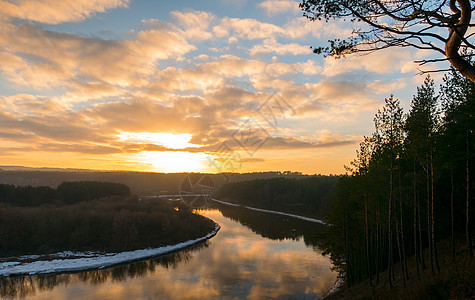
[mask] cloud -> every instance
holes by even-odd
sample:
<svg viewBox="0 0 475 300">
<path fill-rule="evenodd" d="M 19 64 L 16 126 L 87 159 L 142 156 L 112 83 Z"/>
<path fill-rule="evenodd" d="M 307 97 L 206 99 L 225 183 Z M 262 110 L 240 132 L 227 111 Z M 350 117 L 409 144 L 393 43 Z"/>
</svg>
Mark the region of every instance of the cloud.
<svg viewBox="0 0 475 300">
<path fill-rule="evenodd" d="M 349 139 L 338 140 L 334 139 L 320 142 L 315 142 L 305 141 L 297 138 L 291 137 L 270 137 L 266 142 L 262 148 L 262 150 L 280 150 L 299 149 L 328 148 L 342 146 L 357 143 L 358 141 L 353 138 Z"/>
<path fill-rule="evenodd" d="M 307 45 L 309 36 L 321 40 L 325 35 L 345 32 L 334 23 L 310 22 L 304 18 L 295 18 L 275 24 L 248 18 L 218 17 L 209 12 L 185 10 L 171 12 L 171 24 L 152 19 L 143 20 L 138 30 L 130 30 L 124 37 L 112 36 L 108 39 L 92 35 L 84 36 L 55 30 L 56 26 L 43 27 L 35 22 L 13 20 L 13 13 L 0 20 L 0 72 L 9 89 L 8 96 L 0 96 L 0 140 L 8 152 L 33 150 L 53 160 L 61 151 L 79 153 L 91 159 L 108 160 L 120 155 L 149 151 L 162 152 L 175 150 L 153 143 L 140 143 L 118 140 L 117 135 L 123 131 L 138 133 L 186 133 L 192 136 L 191 142 L 200 147 L 188 148 L 182 151 L 213 153 L 222 141 L 232 141 L 231 135 L 247 120 L 261 118 L 256 109 L 276 93 L 291 106 L 293 111 L 275 128 L 263 124 L 270 136 L 261 150 L 271 152 L 301 150 L 310 152 L 315 149 L 344 148 L 355 141 L 355 137 L 338 130 L 314 134 L 316 128 L 355 119 L 364 111 L 374 110 L 379 102 L 373 100 L 375 95 L 389 89 L 402 87 L 407 81 L 396 81 L 386 78 L 355 78 L 353 74 L 369 73 L 382 74 L 381 65 L 391 64 L 402 73 L 411 67 L 403 64 L 405 53 L 374 58 L 363 58 L 363 62 L 350 58 L 346 61 L 325 61 L 324 65 L 313 59 L 302 60 L 302 56 L 311 52 Z M 79 21 L 101 11 L 98 5 L 102 3 L 106 9 L 127 5 L 128 1 L 98 1 L 86 2 L 97 6 L 81 6 L 86 1 L 78 1 L 76 14 L 65 15 L 63 19 L 50 19 L 56 22 Z M 258 6 L 273 15 L 295 10 L 296 1 L 265 1 Z M 46 1 L 20 1 L 11 5 L 27 7 L 27 3 L 51 3 Z M 77 6 L 67 0 L 58 11 Z M 265 156 L 265 161 L 255 160 L 269 166 L 274 161 Z M 38 18 L 50 18 L 40 14 Z M 305 131 L 295 131 L 305 127 Z"/>
<path fill-rule="evenodd" d="M 139 132 L 162 132 L 185 133 L 194 132 L 202 127 L 205 120 L 195 117 L 189 117 L 180 113 L 180 109 L 172 106 L 165 106 L 152 100 L 144 99 L 135 99 L 128 102 L 121 102 L 97 104 L 84 111 L 83 114 L 99 122 L 103 128 L 113 129 L 116 131 Z M 126 115 L 126 120 L 123 119 Z"/>
<path fill-rule="evenodd" d="M 323 38 L 334 39 L 339 38 L 344 39 L 351 35 L 352 31 L 343 21 L 330 20 L 328 23 L 322 20 L 311 21 L 304 17 L 299 17 L 292 19 L 283 26 L 285 30 L 285 37 L 292 39 L 303 39 L 309 36 L 316 38 Z"/>
<path fill-rule="evenodd" d="M 295 1 L 275 0 L 268 0 L 260 3 L 257 6 L 262 9 L 266 11 L 266 13 L 270 16 L 292 12 L 290 13 L 296 14 L 300 12 L 301 11 L 299 7 L 299 2 Z"/>
<path fill-rule="evenodd" d="M 2 110 L 26 116 L 30 116 L 50 114 L 59 114 L 64 112 L 68 109 L 64 104 L 56 99 L 28 94 L 16 94 L 18 95 L 8 96 L 4 97 L 0 96 L 0 106 Z"/>
<path fill-rule="evenodd" d="M 273 38 L 277 35 L 285 35 L 285 30 L 281 27 L 270 23 L 266 23 L 258 21 L 255 19 L 246 18 L 248 19 L 232 18 L 226 17 L 221 20 L 221 23 L 213 28 L 213 30 L 218 37 L 224 37 L 233 34 L 240 38 L 249 39 L 247 40 Z"/>
<path fill-rule="evenodd" d="M 257 45 L 253 46 L 250 50 L 250 55 L 255 55 L 263 53 L 275 53 L 279 55 L 285 55 L 290 54 L 294 55 L 307 54 L 313 53 L 309 46 L 305 46 L 295 43 L 290 43 L 282 44 L 273 39 L 265 39 L 262 45 Z"/>
<path fill-rule="evenodd" d="M 39 88 L 44 87 L 65 86 L 103 83 L 116 86 L 133 86 L 138 87 L 146 85 L 156 70 L 157 61 L 179 57 L 194 49 L 193 45 L 189 44 L 178 28 L 155 21 L 149 21 L 149 28 L 132 35 L 133 40 L 105 40 L 98 38 L 84 37 L 66 33 L 53 32 L 31 24 L 24 24 L 17 27 L 11 24 L 4 24 L 0 36 L 0 42 L 5 46 L 4 51 L 0 52 L 1 70 L 11 81 L 21 85 L 25 85 Z"/>
<path fill-rule="evenodd" d="M 313 61 L 309 60 L 307 62 L 290 64 L 281 62 L 277 60 L 271 62 L 267 62 L 260 60 L 246 59 L 231 55 L 221 55 L 217 60 L 198 65 L 199 71 L 208 73 L 217 74 L 228 77 L 259 76 L 265 74 L 274 77 L 278 77 L 289 74 L 302 73 L 312 75 L 317 74 L 321 69 L 321 67 L 317 66 Z"/>
<path fill-rule="evenodd" d="M 185 13 L 176 11 L 169 13 L 185 30 L 184 36 L 187 38 L 197 40 L 208 40 L 212 38 L 213 34 L 208 30 L 212 21 L 216 19 L 214 15 L 210 13 L 201 11 L 190 11 Z"/>
<path fill-rule="evenodd" d="M 0 69 L 4 75 L 5 75 L 9 78 L 11 82 L 24 86 L 28 85 L 37 88 L 46 87 L 63 82 L 68 79 L 68 77 L 59 66 L 45 62 L 29 63 L 27 59 L 10 53 L 0 52 Z"/>
<path fill-rule="evenodd" d="M 412 67 L 409 67 L 408 63 L 412 56 L 411 51 L 398 48 L 391 48 L 364 55 L 350 55 L 345 58 L 337 59 L 330 57 L 325 58 L 324 65 L 323 75 L 327 77 L 333 77 L 354 70 L 365 70 L 372 73 L 379 74 L 387 74 L 399 72 L 402 73 L 407 73 L 415 70 L 413 63 L 409 63 Z"/>
<path fill-rule="evenodd" d="M 13 2 L 10 1 L 0 0 L 0 6 L 3 14 L 10 17 L 18 18 L 49 24 L 57 24 L 65 22 L 78 22 L 83 20 L 92 16 L 97 12 L 102 13 L 110 9 L 127 7 L 129 0 L 64 0 L 60 1 L 50 0 L 21 0 Z"/>
</svg>

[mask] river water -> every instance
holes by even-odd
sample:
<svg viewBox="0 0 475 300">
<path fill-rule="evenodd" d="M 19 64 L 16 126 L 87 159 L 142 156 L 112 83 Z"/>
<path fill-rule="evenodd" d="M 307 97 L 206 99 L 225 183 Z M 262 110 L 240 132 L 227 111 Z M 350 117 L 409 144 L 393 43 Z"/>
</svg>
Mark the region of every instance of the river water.
<svg viewBox="0 0 475 300">
<path fill-rule="evenodd" d="M 218 205 L 212 209 L 200 211 L 203 215 L 212 219 L 221 225 L 221 229 L 216 236 L 205 242 L 172 254 L 144 261 L 127 264 L 105 269 L 68 274 L 48 275 L 37 275 L 7 278 L 0 278 L 0 297 L 5 298 L 50 299 L 239 299 L 316 299 L 330 289 L 336 280 L 337 274 L 331 270 L 331 263 L 328 256 L 323 257 L 317 246 L 317 235 L 324 229 L 322 225 L 288 217 L 253 211 L 243 208 Z"/>
</svg>

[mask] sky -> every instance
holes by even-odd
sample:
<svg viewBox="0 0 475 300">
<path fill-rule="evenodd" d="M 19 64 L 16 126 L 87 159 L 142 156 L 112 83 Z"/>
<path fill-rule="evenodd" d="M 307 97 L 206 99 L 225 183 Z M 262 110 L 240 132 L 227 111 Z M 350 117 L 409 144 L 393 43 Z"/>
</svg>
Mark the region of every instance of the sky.
<svg viewBox="0 0 475 300">
<path fill-rule="evenodd" d="M 293 171 L 308 174 L 341 174 L 352 159 L 364 135 L 372 135 L 374 115 L 390 94 L 400 99 L 406 111 L 417 86 L 424 80 L 413 61 L 431 55 L 416 49 L 393 48 L 366 55 L 356 55 L 337 60 L 312 53 L 310 46 L 326 45 L 328 39 L 348 37 L 352 30 L 352 24 L 340 20 L 309 22 L 298 7 L 298 1 L 276 0 L 252 1 L 245 0 L 163 1 L 133 0 L 0 0 L 0 165 L 42 167 L 165 172 L 236 172 Z"/>
</svg>

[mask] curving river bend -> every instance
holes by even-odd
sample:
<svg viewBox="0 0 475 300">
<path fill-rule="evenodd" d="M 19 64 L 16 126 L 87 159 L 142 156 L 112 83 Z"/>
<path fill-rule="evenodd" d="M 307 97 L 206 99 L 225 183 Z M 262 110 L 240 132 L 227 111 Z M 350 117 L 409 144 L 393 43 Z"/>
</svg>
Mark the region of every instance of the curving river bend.
<svg viewBox="0 0 475 300">
<path fill-rule="evenodd" d="M 331 270 L 331 263 L 328 257 L 324 257 L 316 245 L 316 235 L 323 229 L 323 225 L 313 223 L 288 217 L 253 211 L 242 208 L 216 204 L 214 208 L 199 212 L 221 225 L 221 229 L 216 236 L 205 242 L 172 254 L 148 260 L 127 264 L 105 269 L 70 274 L 25 276 L 21 277 L 0 278 L 0 298 L 51 299 L 240 299 L 316 299 L 330 289 L 336 280 L 338 274 Z"/>
</svg>

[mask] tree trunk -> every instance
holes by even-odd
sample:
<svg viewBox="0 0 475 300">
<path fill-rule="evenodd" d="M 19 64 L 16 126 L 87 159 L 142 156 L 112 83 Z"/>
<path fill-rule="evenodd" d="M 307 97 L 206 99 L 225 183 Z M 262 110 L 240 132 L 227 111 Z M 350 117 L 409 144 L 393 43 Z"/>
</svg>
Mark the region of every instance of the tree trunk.
<svg viewBox="0 0 475 300">
<path fill-rule="evenodd" d="M 351 267 L 349 255 L 348 242 L 348 231 L 347 233 L 348 227 L 347 214 L 347 210 L 345 207 L 344 214 L 344 241 L 345 255 L 346 277 L 346 281 L 349 288 L 352 284 L 352 280 Z"/>
<path fill-rule="evenodd" d="M 403 278 L 404 287 L 408 286 L 407 285 L 405 273 L 405 270 L 403 260 L 401 248 L 401 236 L 399 228 L 399 222 L 397 216 L 396 209 L 393 211 L 395 211 L 396 231 L 396 237 L 398 252 L 399 260 L 401 268 L 401 275 Z"/>
<path fill-rule="evenodd" d="M 399 167 L 399 174 L 398 172 L 399 182 L 399 194 L 400 214 L 400 227 L 401 233 L 402 253 L 402 258 L 404 266 L 405 274 L 404 274 L 406 279 L 409 279 L 405 250 L 404 227 L 403 222 L 403 216 L 402 195 L 402 188 L 401 171 Z"/>
<path fill-rule="evenodd" d="M 392 161 L 391 159 L 390 172 L 389 200 L 388 207 L 388 283 L 390 288 L 392 288 L 392 278 L 391 278 L 393 266 L 392 249 L 392 228 L 391 224 L 392 206 L 392 197 L 393 179 Z"/>
<path fill-rule="evenodd" d="M 377 201 L 376 222 L 376 284 L 379 284 L 380 266 L 381 246 L 381 229 L 380 216 L 379 197 L 377 197 Z"/>
<path fill-rule="evenodd" d="M 419 240 L 419 248 L 421 263 L 422 269 L 426 269 L 427 267 L 425 261 L 424 253 L 424 249 L 422 239 L 422 225 L 421 218 L 420 213 L 421 215 L 420 203 L 418 199 L 417 204 L 417 208 L 418 222 Z"/>
<path fill-rule="evenodd" d="M 437 250 L 435 236 L 435 229 L 434 208 L 434 175 L 433 158 L 433 154 L 431 149 L 430 158 L 431 179 L 431 229 L 432 247 L 434 256 L 434 260 L 436 265 L 437 273 L 440 273 L 440 266 L 439 266 Z"/>
<path fill-rule="evenodd" d="M 365 234 L 366 262 L 367 275 L 369 279 L 369 284 L 371 288 L 372 285 L 372 280 L 370 264 L 370 260 L 369 241 L 368 218 L 368 204 L 366 190 L 366 180 L 365 183 L 365 192 L 364 196 L 365 202 Z"/>
<path fill-rule="evenodd" d="M 414 210 L 413 212 L 414 216 L 413 220 L 414 240 L 414 255 L 416 267 L 417 275 L 420 280 L 419 259 L 418 254 L 417 233 L 417 190 L 416 177 L 415 160 L 413 160 L 413 206 Z"/>
<path fill-rule="evenodd" d="M 451 213 L 451 246 L 452 262 L 456 261 L 455 260 L 455 245 L 454 226 L 454 184 L 453 167 L 451 167 Z"/>
<path fill-rule="evenodd" d="M 429 167 L 430 169 L 428 155 L 426 155 L 427 161 L 426 176 L 427 202 L 427 224 L 429 251 L 429 260 L 431 272 L 435 275 L 435 272 L 433 264 L 433 257 L 432 240 L 431 219 L 431 208 L 430 187 L 430 172 Z"/>
<path fill-rule="evenodd" d="M 456 2 L 458 3 L 460 12 L 460 17 L 459 22 L 452 27 L 449 31 L 449 36 L 446 42 L 445 49 L 445 54 L 451 65 L 465 77 L 475 83 L 475 67 L 463 57 L 459 55 L 459 50 L 462 43 L 462 38 L 466 33 L 469 26 L 471 20 L 471 16 L 472 12 L 470 0 L 457 0 Z"/>
<path fill-rule="evenodd" d="M 466 163 L 465 161 L 466 167 L 466 229 L 467 249 L 469 257 L 473 257 L 472 243 L 471 239 L 470 228 L 470 179 L 469 158 L 469 131 L 467 127 L 466 132 Z"/>
</svg>

